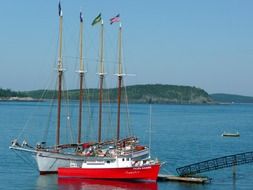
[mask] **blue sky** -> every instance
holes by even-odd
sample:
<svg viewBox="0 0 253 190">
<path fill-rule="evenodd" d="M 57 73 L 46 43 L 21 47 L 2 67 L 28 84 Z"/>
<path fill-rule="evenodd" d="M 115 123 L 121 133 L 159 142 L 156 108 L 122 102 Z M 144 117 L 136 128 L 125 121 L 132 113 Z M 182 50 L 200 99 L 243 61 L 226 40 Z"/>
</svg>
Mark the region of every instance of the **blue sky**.
<svg viewBox="0 0 253 190">
<path fill-rule="evenodd" d="M 126 84 L 138 84 L 157 83 L 196 86 L 204 89 L 209 93 L 216 93 L 220 92 L 247 95 L 253 96 L 253 0 L 158 0 L 154 1 L 148 0 L 71 0 L 61 0 L 64 19 L 63 33 L 64 37 L 64 65 L 66 69 L 66 79 L 68 88 L 77 88 L 77 66 L 79 26 L 79 12 L 81 8 L 84 14 L 85 30 L 85 46 L 84 51 L 86 67 L 88 71 L 86 82 L 88 87 L 96 87 L 98 83 L 96 72 L 97 68 L 98 42 L 99 26 L 90 26 L 93 19 L 101 11 L 105 24 L 105 56 L 107 76 L 107 86 L 111 87 L 116 85 L 114 74 L 115 68 L 117 36 L 118 24 L 110 25 L 108 19 L 120 12 L 123 27 L 124 63 L 127 73 L 136 74 L 134 77 L 130 76 L 126 78 Z M 0 13 L 0 62 L 1 66 L 0 73 L 0 87 L 16 90 L 29 90 L 45 88 L 48 84 L 49 79 L 56 74 L 54 70 L 57 54 L 58 28 L 58 0 L 1 0 Z"/>
</svg>

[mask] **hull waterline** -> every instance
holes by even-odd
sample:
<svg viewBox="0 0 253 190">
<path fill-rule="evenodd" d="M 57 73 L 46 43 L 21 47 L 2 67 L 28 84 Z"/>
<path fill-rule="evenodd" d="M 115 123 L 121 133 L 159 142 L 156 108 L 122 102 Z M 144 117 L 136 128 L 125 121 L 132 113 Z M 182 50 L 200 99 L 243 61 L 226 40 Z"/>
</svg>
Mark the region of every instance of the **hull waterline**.
<svg viewBox="0 0 253 190">
<path fill-rule="evenodd" d="M 59 168 L 58 171 L 58 176 L 61 177 L 65 177 L 95 179 L 114 179 L 135 180 L 147 180 L 156 181 L 159 172 L 160 166 L 160 164 L 156 164 L 152 165 L 139 167 L 135 167 L 117 168 L 72 168 L 68 167 L 64 168 Z"/>
</svg>

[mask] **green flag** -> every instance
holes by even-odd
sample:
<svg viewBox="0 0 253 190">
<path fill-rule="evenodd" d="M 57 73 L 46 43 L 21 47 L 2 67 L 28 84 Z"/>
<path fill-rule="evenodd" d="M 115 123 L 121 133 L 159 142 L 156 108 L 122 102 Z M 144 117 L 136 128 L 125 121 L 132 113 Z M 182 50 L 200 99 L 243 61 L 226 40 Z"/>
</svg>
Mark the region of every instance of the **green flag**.
<svg viewBox="0 0 253 190">
<path fill-rule="evenodd" d="M 92 25 L 93 26 L 98 23 L 102 20 L 101 15 L 101 13 L 93 20 Z"/>
</svg>

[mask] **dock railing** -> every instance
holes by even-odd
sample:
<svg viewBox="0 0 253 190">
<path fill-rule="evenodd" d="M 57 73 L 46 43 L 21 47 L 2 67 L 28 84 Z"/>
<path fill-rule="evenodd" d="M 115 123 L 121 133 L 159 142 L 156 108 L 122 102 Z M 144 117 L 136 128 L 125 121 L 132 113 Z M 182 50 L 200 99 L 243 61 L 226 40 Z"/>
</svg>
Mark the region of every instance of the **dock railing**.
<svg viewBox="0 0 253 190">
<path fill-rule="evenodd" d="M 177 173 L 181 176 L 191 176 L 200 173 L 211 171 L 234 166 L 239 165 L 251 163 L 253 162 L 253 152 L 244 152 L 246 153 L 242 153 L 231 155 L 225 156 L 204 161 L 192 164 L 177 168 Z"/>
</svg>

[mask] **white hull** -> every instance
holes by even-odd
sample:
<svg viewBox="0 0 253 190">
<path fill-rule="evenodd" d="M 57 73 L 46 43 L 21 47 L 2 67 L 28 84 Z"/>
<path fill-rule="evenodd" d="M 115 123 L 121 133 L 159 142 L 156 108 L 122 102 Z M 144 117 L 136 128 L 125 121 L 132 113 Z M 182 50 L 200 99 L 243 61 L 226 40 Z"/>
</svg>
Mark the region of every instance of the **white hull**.
<svg viewBox="0 0 253 190">
<path fill-rule="evenodd" d="M 83 156 L 67 154 L 56 153 L 50 152 L 38 151 L 35 157 L 35 161 L 36 159 L 38 169 L 41 174 L 53 173 L 57 173 L 58 168 L 61 167 L 65 167 L 69 166 L 71 161 L 74 161 L 81 164 L 84 159 L 85 159 Z"/>
<path fill-rule="evenodd" d="M 75 162 L 78 166 L 81 166 L 84 161 L 91 160 L 102 160 L 105 158 L 103 157 L 87 157 L 83 155 L 74 154 L 66 153 L 62 153 L 50 151 L 46 151 L 29 149 L 20 147 L 13 146 L 9 147 L 15 151 L 28 152 L 30 152 L 32 156 L 35 160 L 37 164 L 37 168 L 41 175 L 42 174 L 57 173 L 58 168 L 61 167 L 69 167 L 71 163 Z M 130 155 L 129 156 L 134 160 L 139 160 L 144 158 L 148 158 L 149 154 L 149 150 L 147 147 L 147 149 L 135 152 L 134 152 Z"/>
<path fill-rule="evenodd" d="M 52 173 L 57 173 L 58 168 L 61 167 L 69 167 L 70 165 L 70 163 L 74 162 L 78 165 L 80 165 L 82 164 L 84 160 L 92 160 L 95 158 L 91 157 L 87 157 L 80 155 L 64 154 L 58 153 L 46 152 L 38 151 L 36 155 L 36 161 L 38 166 L 38 170 L 39 170 L 41 174 Z M 149 156 L 148 151 L 146 151 L 142 150 L 144 151 L 134 153 L 131 157 L 132 157 L 133 160 L 136 160 L 146 158 Z M 102 160 L 103 158 L 104 157 L 100 158 Z"/>
</svg>

